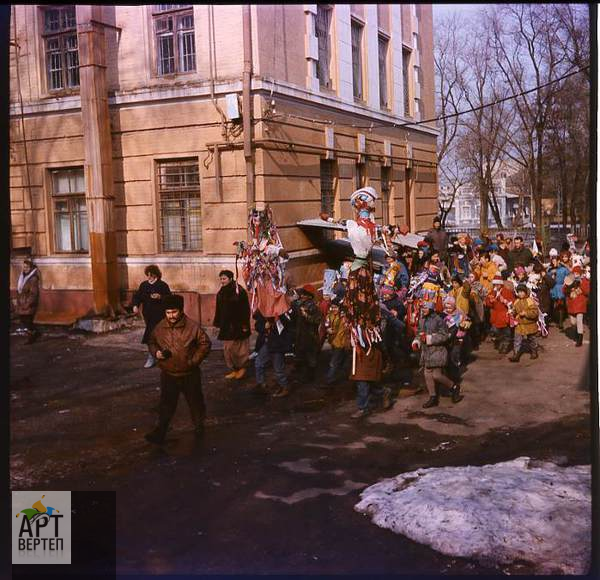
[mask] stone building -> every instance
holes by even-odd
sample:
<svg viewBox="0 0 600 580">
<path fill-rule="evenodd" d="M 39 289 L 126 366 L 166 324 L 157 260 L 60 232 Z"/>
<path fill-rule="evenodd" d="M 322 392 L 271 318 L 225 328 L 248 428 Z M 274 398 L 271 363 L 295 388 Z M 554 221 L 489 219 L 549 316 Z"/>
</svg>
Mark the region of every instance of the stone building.
<svg viewBox="0 0 600 580">
<path fill-rule="evenodd" d="M 144 5 L 128 6 L 68 5 L 13 5 L 12 10 L 10 64 L 10 107 L 11 286 L 14 290 L 23 254 L 32 254 L 41 270 L 42 296 L 38 321 L 70 322 L 79 316 L 117 312 L 142 280 L 145 266 L 156 262 L 172 289 L 185 295 L 187 312 L 207 324 L 212 315 L 218 270 L 235 267 L 234 241 L 245 239 L 248 209 L 270 204 L 290 260 L 288 270 L 294 282 L 316 281 L 321 275 L 324 259 L 296 223 L 326 210 L 338 217 L 349 217 L 348 197 L 359 184 L 370 184 L 383 193 L 377 217 L 382 221 L 409 225 L 414 232 L 428 228 L 437 208 L 436 139 L 434 101 L 432 6 L 411 4 L 293 5 Z"/>
</svg>

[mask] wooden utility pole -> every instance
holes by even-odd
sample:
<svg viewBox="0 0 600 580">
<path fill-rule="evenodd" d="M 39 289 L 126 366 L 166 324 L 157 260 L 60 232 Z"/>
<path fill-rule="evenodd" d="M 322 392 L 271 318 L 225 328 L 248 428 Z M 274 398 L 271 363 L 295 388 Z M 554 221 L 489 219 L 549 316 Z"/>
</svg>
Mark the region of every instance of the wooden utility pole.
<svg viewBox="0 0 600 580">
<path fill-rule="evenodd" d="M 116 244 L 113 214 L 114 206 L 111 135 L 106 76 L 106 56 L 104 28 L 102 24 L 102 5 L 76 5 L 79 58 L 81 109 L 83 124 L 83 135 L 85 162 L 86 196 L 89 228 L 94 306 L 96 314 L 113 316 L 120 310 Z"/>
</svg>

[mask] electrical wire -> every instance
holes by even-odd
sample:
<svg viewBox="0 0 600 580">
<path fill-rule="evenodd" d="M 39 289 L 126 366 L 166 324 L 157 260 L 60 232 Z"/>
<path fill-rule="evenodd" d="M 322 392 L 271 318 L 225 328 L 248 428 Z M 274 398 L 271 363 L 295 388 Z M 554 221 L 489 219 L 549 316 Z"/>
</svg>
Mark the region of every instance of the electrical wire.
<svg viewBox="0 0 600 580">
<path fill-rule="evenodd" d="M 498 99 L 480 106 L 464 110 L 458 112 L 418 121 L 399 123 L 388 122 L 382 123 L 371 123 L 367 125 L 336 123 L 335 121 L 309 118 L 301 116 L 285 113 L 274 114 L 273 117 L 287 117 L 326 125 L 353 128 L 359 128 L 372 130 L 373 128 L 386 127 L 398 128 L 418 126 L 456 117 L 469 113 L 484 109 L 531 93 L 575 75 L 581 73 L 590 68 L 589 65 L 570 72 L 562 76 L 522 92 Z"/>
</svg>

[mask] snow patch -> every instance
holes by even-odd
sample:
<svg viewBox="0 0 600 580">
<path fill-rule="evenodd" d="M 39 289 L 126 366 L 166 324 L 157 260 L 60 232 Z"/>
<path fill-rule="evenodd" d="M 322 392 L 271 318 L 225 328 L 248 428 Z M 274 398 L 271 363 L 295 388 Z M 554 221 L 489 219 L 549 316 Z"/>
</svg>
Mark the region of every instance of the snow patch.
<svg viewBox="0 0 600 580">
<path fill-rule="evenodd" d="M 346 495 L 358 489 L 363 488 L 366 484 L 358 482 L 354 482 L 346 479 L 341 487 L 333 488 L 309 488 L 296 492 L 289 496 L 279 496 L 266 494 L 260 491 L 255 492 L 255 497 L 259 499 L 269 499 L 281 502 L 290 505 L 309 499 L 313 499 L 320 496 L 325 495 L 339 496 Z"/>
<path fill-rule="evenodd" d="M 418 469 L 377 483 L 364 490 L 354 510 L 370 516 L 376 525 L 404 535 L 447 555 L 477 559 L 485 563 L 508 564 L 518 560 L 530 562 L 541 574 L 587 574 L 591 561 L 591 466 L 560 467 L 550 462 L 532 461 L 526 456 L 511 461 L 490 465 Z"/>
</svg>

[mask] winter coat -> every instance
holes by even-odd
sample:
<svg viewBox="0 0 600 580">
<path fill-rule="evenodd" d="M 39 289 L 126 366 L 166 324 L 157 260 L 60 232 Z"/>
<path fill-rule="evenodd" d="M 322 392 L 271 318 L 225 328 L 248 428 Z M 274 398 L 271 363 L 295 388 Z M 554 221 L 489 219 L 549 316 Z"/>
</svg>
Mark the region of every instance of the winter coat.
<svg viewBox="0 0 600 580">
<path fill-rule="evenodd" d="M 382 380 L 383 358 L 381 350 L 376 347 L 372 347 L 368 355 L 367 352 L 359 348 L 356 349 L 355 357 L 355 372 L 349 376 L 349 379 L 355 381 L 378 382 Z"/>
<path fill-rule="evenodd" d="M 216 307 L 213 325 L 219 328 L 218 339 L 224 341 L 241 340 L 250 337 L 250 309 L 247 292 L 244 288 L 238 285 L 238 292 L 236 292 L 236 283 L 233 281 L 220 289 L 216 298 Z"/>
<path fill-rule="evenodd" d="M 312 299 L 308 299 L 298 303 L 296 311 L 296 326 L 295 349 L 297 353 L 316 352 L 320 351 L 321 343 L 319 336 L 319 328 L 322 318 L 321 311 Z M 307 314 L 302 313 L 303 309 Z"/>
<path fill-rule="evenodd" d="M 574 315 L 587 312 L 587 305 L 590 288 L 590 281 L 586 278 L 582 278 L 570 285 L 571 286 L 565 285 L 563 289 L 566 296 L 566 301 L 567 311 L 569 315 Z"/>
<path fill-rule="evenodd" d="M 420 364 L 426 368 L 441 368 L 447 365 L 448 353 L 446 345 L 450 337 L 449 330 L 444 319 L 438 313 L 430 313 L 428 316 L 420 318 L 417 332 L 417 339 L 423 333 L 430 337 L 429 344 L 422 342 L 420 347 L 421 351 Z"/>
<path fill-rule="evenodd" d="M 442 254 L 442 259 L 447 254 L 448 244 L 449 237 L 447 232 L 441 228 L 437 230 L 433 228 L 428 231 L 425 237 L 425 241 L 431 244 L 434 250 Z"/>
<path fill-rule="evenodd" d="M 492 289 L 492 282 L 495 276 L 498 271 L 498 267 L 494 262 L 490 260 L 487 264 L 481 264 L 480 269 L 481 275 L 479 281 L 488 294 Z"/>
<path fill-rule="evenodd" d="M 524 267 L 528 266 L 533 260 L 533 255 L 531 251 L 524 246 L 519 249 L 515 249 L 511 250 L 508 254 L 508 268 L 509 272 L 513 271 L 515 267 L 520 265 Z"/>
<path fill-rule="evenodd" d="M 327 315 L 326 324 L 328 332 L 328 340 L 332 348 L 341 349 L 350 349 L 350 335 L 349 328 L 339 311 L 337 312 L 330 311 Z"/>
<path fill-rule="evenodd" d="M 152 284 L 147 280 L 142 282 L 132 298 L 132 305 L 137 307 L 142 306 L 142 314 L 146 325 L 146 329 L 142 338 L 142 343 L 148 343 L 151 333 L 154 328 L 164 317 L 164 307 L 161 298 L 172 293 L 168 284 L 161 279 Z M 151 294 L 159 294 L 160 298 L 152 298 Z"/>
<path fill-rule="evenodd" d="M 537 295 L 540 308 L 544 313 L 549 313 L 551 308 L 551 290 L 555 281 L 552 278 L 549 274 L 544 274 L 538 286 Z"/>
<path fill-rule="evenodd" d="M 186 376 L 195 370 L 211 351 L 211 341 L 207 334 L 199 325 L 184 314 L 176 324 L 172 325 L 165 318 L 156 325 L 150 336 L 149 343 L 149 349 L 151 354 L 156 357 L 157 351 L 171 350 L 171 356 L 165 360 L 159 359 L 157 364 L 161 370 L 172 376 Z"/>
<path fill-rule="evenodd" d="M 563 290 L 565 279 L 569 273 L 568 269 L 564 264 L 559 264 L 558 268 L 551 268 L 549 271 L 550 276 L 554 279 L 554 284 L 552 288 L 550 293 L 553 300 L 564 300 L 565 296 Z"/>
<path fill-rule="evenodd" d="M 30 273 L 20 292 L 17 289 L 16 306 L 16 311 L 19 316 L 34 316 L 37 310 L 39 302 L 39 278 L 37 269 L 33 269 Z"/>
<path fill-rule="evenodd" d="M 490 323 L 493 327 L 501 329 L 509 326 L 508 307 L 508 303 L 514 302 L 515 296 L 513 292 L 505 287 L 501 288 L 499 297 L 496 296 L 496 291 L 492 290 L 486 298 L 485 304 L 490 310 Z"/>
<path fill-rule="evenodd" d="M 523 335 L 530 335 L 538 332 L 538 328 L 537 324 L 539 315 L 539 309 L 532 298 L 529 296 L 523 299 L 517 299 L 513 304 L 513 308 L 518 324 L 516 328 L 516 333 Z"/>
<path fill-rule="evenodd" d="M 279 353 L 284 354 L 291 351 L 293 347 L 294 335 L 295 328 L 294 323 L 294 313 L 292 308 L 285 313 L 278 317 L 277 321 L 272 322 L 269 329 L 266 328 L 266 318 L 257 310 L 253 317 L 255 321 L 255 329 L 264 340 L 270 353 Z M 276 325 L 278 320 L 281 325 Z"/>
</svg>

